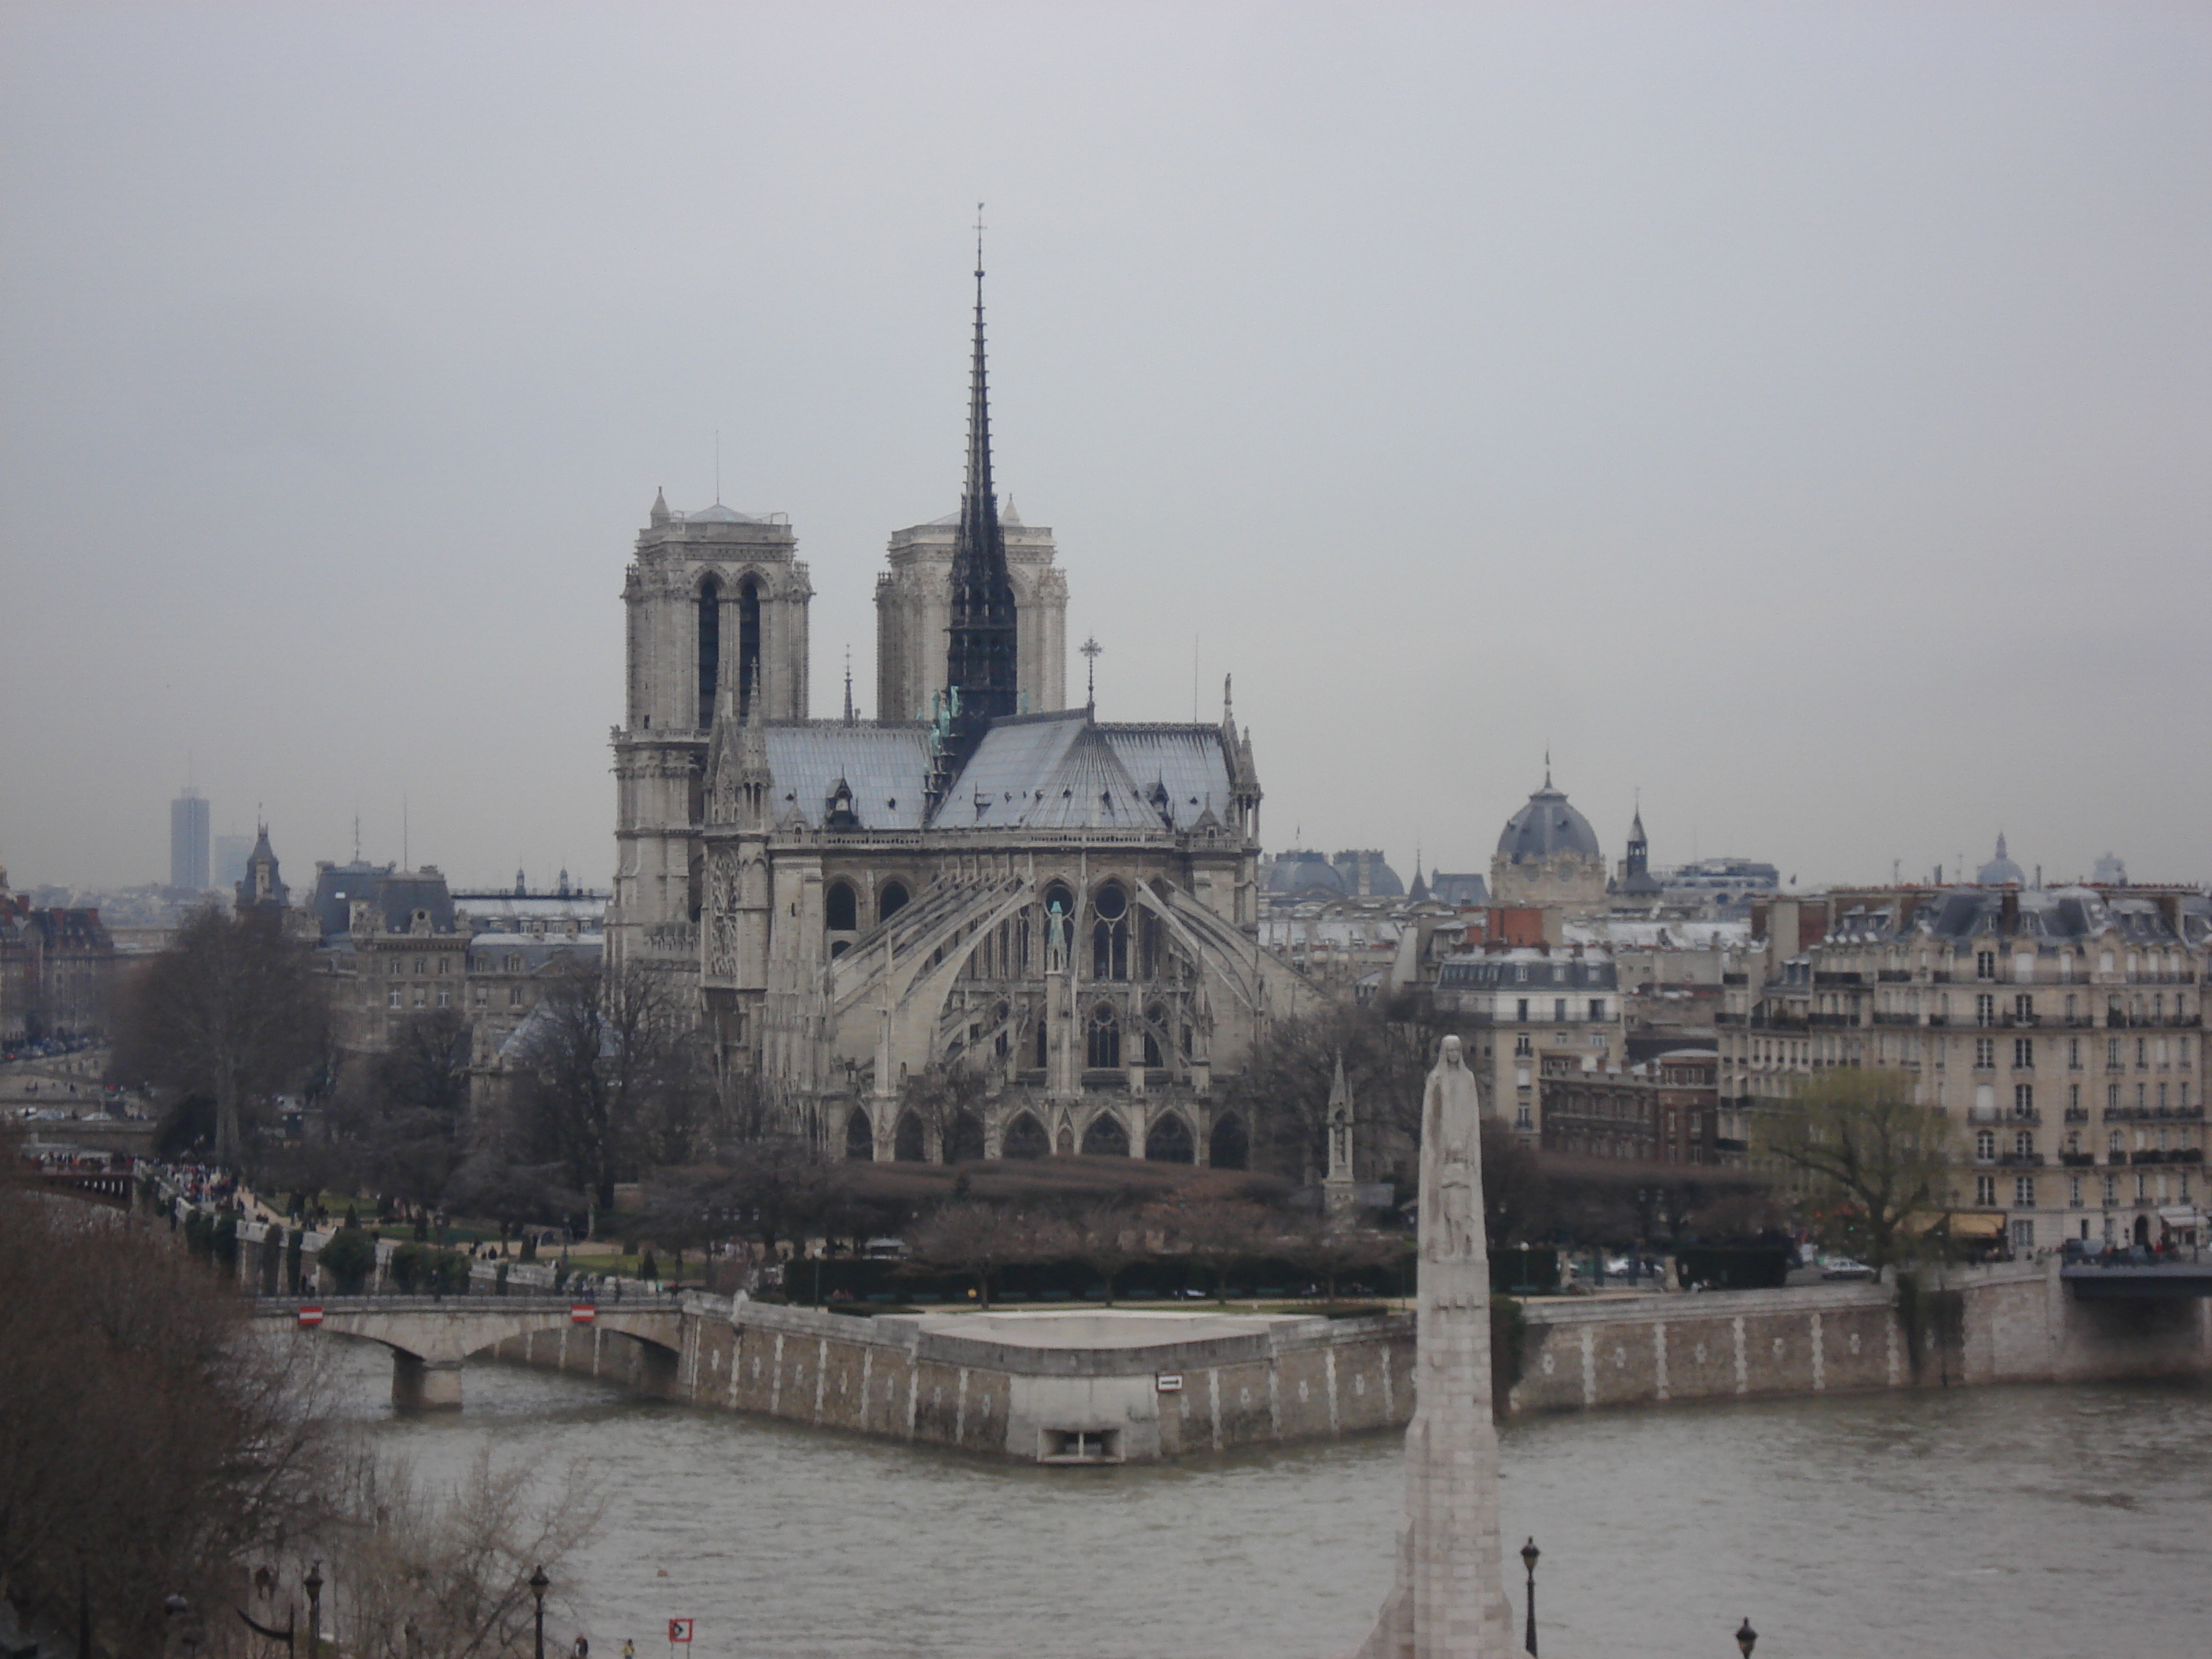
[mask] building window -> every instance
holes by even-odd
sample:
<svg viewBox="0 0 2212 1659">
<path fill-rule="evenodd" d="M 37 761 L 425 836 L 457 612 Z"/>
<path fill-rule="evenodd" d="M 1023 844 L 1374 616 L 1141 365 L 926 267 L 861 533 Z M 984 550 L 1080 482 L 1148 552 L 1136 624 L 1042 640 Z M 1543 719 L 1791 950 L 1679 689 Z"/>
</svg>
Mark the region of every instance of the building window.
<svg viewBox="0 0 2212 1659">
<path fill-rule="evenodd" d="M 1976 995 L 1976 1024 L 1984 1027 L 1994 1025 L 1996 1022 L 1995 999 L 1993 995 L 1985 994 Z"/>
<path fill-rule="evenodd" d="M 1975 1155 L 1979 1161 L 1993 1162 L 1996 1155 L 1996 1138 L 1993 1131 L 1984 1129 L 1978 1132 L 1975 1138 Z"/>
<path fill-rule="evenodd" d="M 2013 1064 L 2015 1069 L 2032 1069 L 2033 1065 L 2033 1038 L 2015 1038 L 2013 1046 Z"/>
<path fill-rule="evenodd" d="M 1533 1054 L 1533 1044 L 1530 1034 L 1524 1031 L 1516 1034 L 1513 1053 L 1517 1057 L 1527 1057 Z"/>
<path fill-rule="evenodd" d="M 2016 1022 L 2023 1024 L 2032 1023 L 2034 1018 L 2032 994 L 2022 994 L 2014 997 L 2014 1018 Z"/>
<path fill-rule="evenodd" d="M 1995 1048 L 1994 1038 L 1975 1038 L 1974 1063 L 1976 1069 L 1995 1069 Z"/>
<path fill-rule="evenodd" d="M 418 1009 L 426 1006 L 426 993 L 423 988 L 417 987 L 414 989 L 412 1006 Z"/>
<path fill-rule="evenodd" d="M 488 1005 L 488 993 L 486 988 L 479 986 L 473 988 L 473 1006 L 481 1009 Z"/>
<path fill-rule="evenodd" d="M 509 988 L 508 1006 L 512 1007 L 520 1007 L 523 1003 L 523 991 L 520 986 Z"/>
<path fill-rule="evenodd" d="M 2069 1038 L 2067 1064 L 2069 1070 L 2078 1071 L 2081 1069 L 2081 1049 L 2080 1038 Z"/>
<path fill-rule="evenodd" d="M 1985 1175 L 1976 1176 L 1976 1202 L 1978 1206 L 1995 1207 L 1996 1201 L 1996 1176 Z"/>
<path fill-rule="evenodd" d="M 446 1008 L 451 1006 L 451 993 L 448 988 L 440 988 L 437 993 L 436 1006 L 441 1008 Z"/>
<path fill-rule="evenodd" d="M 1568 1018 L 1568 1002 L 1565 998 L 1555 999 L 1553 1017 L 1555 1023 L 1565 1023 Z"/>
<path fill-rule="evenodd" d="M 2032 1219 L 2021 1218 L 2014 1220 L 2011 1225 L 2011 1240 L 2015 1249 L 2032 1249 L 2034 1243 L 2034 1224 Z"/>
<path fill-rule="evenodd" d="M 2122 1038 L 2107 1038 L 2106 1064 L 2108 1069 L 2119 1069 L 2123 1066 Z"/>
<path fill-rule="evenodd" d="M 2112 1206 L 2117 1203 L 2117 1177 L 2108 1174 L 2103 1179 L 2102 1203 L 2106 1206 Z"/>
<path fill-rule="evenodd" d="M 2081 1176 L 2075 1176 L 2069 1178 L 2069 1207 L 2079 1209 L 2084 1207 L 2082 1183 Z"/>
<path fill-rule="evenodd" d="M 1606 1006 L 1604 999 L 1592 999 L 1589 1002 L 1589 1018 L 1593 1021 L 1603 1021 L 1606 1017 Z"/>
<path fill-rule="evenodd" d="M 2014 1178 L 2014 1208 L 2033 1208 L 2035 1203 L 2034 1178 L 2030 1176 L 2019 1176 Z"/>
<path fill-rule="evenodd" d="M 415 976 L 422 976 L 425 972 L 425 958 L 418 957 L 413 959 L 413 967 L 412 970 Z"/>
<path fill-rule="evenodd" d="M 1519 1022 L 1527 1023 L 1530 1018 L 1530 1003 L 1528 999 L 1522 998 L 1516 1000 L 1516 1018 Z"/>
<path fill-rule="evenodd" d="M 452 962 L 450 957 L 442 956 L 437 959 L 436 970 L 440 975 L 445 975 L 450 972 Z"/>
<path fill-rule="evenodd" d="M 387 1008 L 397 1009 L 402 1007 L 402 997 L 399 989 L 394 988 L 387 993 Z"/>
<path fill-rule="evenodd" d="M 1995 951 L 1978 951 L 1976 956 L 1976 978 L 1984 981 L 1994 981 L 1996 975 Z"/>
<path fill-rule="evenodd" d="M 1095 1009 L 1088 1027 L 1086 1065 L 1092 1069 L 1113 1069 L 1121 1065 L 1121 1027 L 1110 1007 L 1101 1005 Z"/>
<path fill-rule="evenodd" d="M 2014 1150 L 2016 1155 L 2023 1158 L 2033 1156 L 2033 1140 L 2032 1132 L 2024 1129 L 2015 1132 Z"/>
<path fill-rule="evenodd" d="M 2016 1115 L 2026 1116 L 2032 1115 L 2033 1109 L 2033 1092 L 2032 1085 L 2022 1083 L 2014 1085 L 2014 1109 Z"/>
</svg>

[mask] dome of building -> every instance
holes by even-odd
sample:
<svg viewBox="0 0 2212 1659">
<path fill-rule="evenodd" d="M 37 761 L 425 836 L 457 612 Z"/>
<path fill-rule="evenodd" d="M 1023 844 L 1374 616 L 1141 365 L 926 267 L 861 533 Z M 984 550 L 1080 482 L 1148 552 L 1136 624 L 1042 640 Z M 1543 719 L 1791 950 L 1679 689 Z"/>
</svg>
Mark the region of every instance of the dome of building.
<svg viewBox="0 0 2212 1659">
<path fill-rule="evenodd" d="M 2008 857 L 2004 836 L 2001 832 L 1996 838 L 1994 859 L 1981 866 L 1976 876 L 1976 884 L 1986 887 L 2009 885 L 2027 886 L 2027 878 L 2021 868 Z"/>
<path fill-rule="evenodd" d="M 1281 854 L 1272 862 L 1265 890 L 1270 895 L 1293 896 L 1317 890 L 1334 896 L 1346 890 L 1342 875 L 1324 854 L 1317 851 L 1292 849 Z"/>
<path fill-rule="evenodd" d="M 1509 820 L 1498 842 L 1498 856 L 1514 863 L 1541 863 L 1563 852 L 1593 860 L 1602 859 L 1598 840 L 1590 823 L 1570 804 L 1564 793 L 1553 787 L 1547 773 L 1544 786 L 1532 794 L 1527 804 Z"/>
<path fill-rule="evenodd" d="M 2125 886 L 2128 879 L 2124 862 L 2119 857 L 2109 852 L 2096 860 L 2093 879 L 2094 884 L 2101 886 Z M 0 881 L 0 886 L 4 886 L 4 881 Z"/>
</svg>

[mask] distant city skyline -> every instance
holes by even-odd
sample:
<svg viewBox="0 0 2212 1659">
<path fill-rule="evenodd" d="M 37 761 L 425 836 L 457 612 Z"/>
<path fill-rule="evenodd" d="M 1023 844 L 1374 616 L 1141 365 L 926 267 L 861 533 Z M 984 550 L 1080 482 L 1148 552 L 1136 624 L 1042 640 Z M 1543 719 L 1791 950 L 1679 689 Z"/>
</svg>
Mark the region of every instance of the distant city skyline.
<svg viewBox="0 0 2212 1659">
<path fill-rule="evenodd" d="M 1997 835 L 2055 881 L 2117 853 L 2138 880 L 2204 880 L 2212 773 L 2197 759 L 2212 673 L 2195 633 L 2212 599 L 2212 334 L 2202 325 L 2212 193 L 2212 13 L 2186 8 L 1637 9 L 976 9 L 495 10 L 228 8 L 11 9 L 0 18 L 0 204 L 10 305 L 0 317 L 0 574 L 15 626 L 0 669 L 0 859 L 16 882 L 108 887 L 160 878 L 161 806 L 185 771 L 212 802 L 258 802 L 288 865 L 362 851 L 490 885 L 517 866 L 605 886 L 614 868 L 606 733 L 623 706 L 617 592 L 651 501 L 788 514 L 814 585 L 811 706 L 841 707 L 847 645 L 863 714 L 873 712 L 873 590 L 891 533 L 948 512 L 958 496 L 974 204 L 987 202 L 999 491 L 1056 537 L 1071 640 L 1097 637 L 1099 700 L 1127 720 L 1207 718 L 1225 672 L 1261 757 L 1267 846 L 1383 847 L 1395 866 L 1480 871 L 1545 763 L 1617 859 L 1639 796 L 1656 864 L 1729 854 L 1770 860 L 1807 887 L 1983 860 Z M 731 66 L 778 93 L 775 124 L 728 94 Z"/>
</svg>

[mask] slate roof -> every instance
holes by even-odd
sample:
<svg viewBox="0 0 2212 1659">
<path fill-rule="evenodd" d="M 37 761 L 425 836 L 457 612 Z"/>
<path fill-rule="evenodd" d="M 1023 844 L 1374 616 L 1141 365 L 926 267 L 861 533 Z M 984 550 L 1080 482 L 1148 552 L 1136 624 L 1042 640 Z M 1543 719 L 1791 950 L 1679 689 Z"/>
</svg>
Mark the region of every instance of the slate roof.
<svg viewBox="0 0 2212 1659">
<path fill-rule="evenodd" d="M 930 765 L 927 726 L 919 723 L 857 722 L 851 725 L 827 721 L 770 722 L 762 730 L 773 781 L 770 817 L 780 824 L 794 811 L 809 828 L 822 828 L 829 800 L 841 779 L 849 787 L 860 829 L 869 830 L 912 830 L 922 828 Z"/>
<path fill-rule="evenodd" d="M 1510 818 L 1498 841 L 1497 852 L 1514 862 L 1541 862 L 1559 852 L 1571 852 L 1590 859 L 1602 856 L 1595 834 L 1586 817 L 1570 805 L 1565 795 L 1547 783 L 1531 795 L 1527 804 Z"/>
<path fill-rule="evenodd" d="M 994 722 L 931 820 L 935 828 L 1095 829 L 1162 832 L 1192 829 L 1210 810 L 1218 819 L 1229 805 L 1230 776 L 1219 729 L 1207 726 L 1146 725 L 1101 726 L 1078 710 L 1001 719 Z"/>
<path fill-rule="evenodd" d="M 444 875 L 405 872 L 356 860 L 343 866 L 319 866 L 315 888 L 307 905 L 315 914 L 320 935 L 325 939 L 349 932 L 351 902 L 366 899 L 377 904 L 384 931 L 405 932 L 411 928 L 413 914 L 418 908 L 428 909 L 433 932 L 449 934 L 455 927 L 454 907 Z"/>
</svg>

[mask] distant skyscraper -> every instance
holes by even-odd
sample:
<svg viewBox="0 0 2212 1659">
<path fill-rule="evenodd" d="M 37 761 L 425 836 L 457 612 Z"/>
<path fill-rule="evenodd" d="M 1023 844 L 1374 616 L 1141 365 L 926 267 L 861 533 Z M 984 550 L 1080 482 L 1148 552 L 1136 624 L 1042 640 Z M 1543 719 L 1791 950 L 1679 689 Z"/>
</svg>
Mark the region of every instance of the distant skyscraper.
<svg viewBox="0 0 2212 1659">
<path fill-rule="evenodd" d="M 205 890 L 210 885 L 210 805 L 194 788 L 188 785 L 171 805 L 171 860 L 169 885 L 194 891 Z"/>
<path fill-rule="evenodd" d="M 213 839 L 213 886 L 220 890 L 232 889 L 246 876 L 248 860 L 255 843 L 255 837 L 237 834 L 216 835 Z"/>
</svg>

